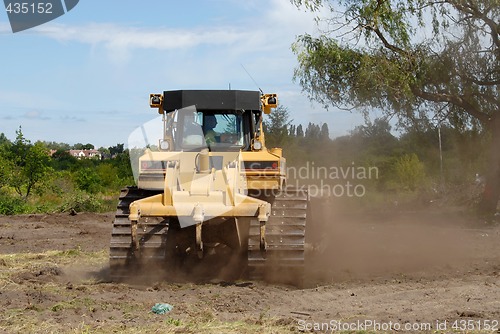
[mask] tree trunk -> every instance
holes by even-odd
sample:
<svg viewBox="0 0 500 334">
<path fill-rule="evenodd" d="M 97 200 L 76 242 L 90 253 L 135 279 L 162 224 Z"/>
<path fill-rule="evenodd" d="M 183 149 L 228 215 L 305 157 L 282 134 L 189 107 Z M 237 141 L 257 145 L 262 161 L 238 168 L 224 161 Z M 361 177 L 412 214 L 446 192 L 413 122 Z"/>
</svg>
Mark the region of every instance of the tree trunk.
<svg viewBox="0 0 500 334">
<path fill-rule="evenodd" d="M 490 160 L 486 177 L 486 183 L 480 206 L 481 213 L 491 214 L 496 212 L 499 199 L 500 199 L 500 113 L 496 113 L 491 122 L 491 126 L 492 138 L 490 154 Z"/>
</svg>

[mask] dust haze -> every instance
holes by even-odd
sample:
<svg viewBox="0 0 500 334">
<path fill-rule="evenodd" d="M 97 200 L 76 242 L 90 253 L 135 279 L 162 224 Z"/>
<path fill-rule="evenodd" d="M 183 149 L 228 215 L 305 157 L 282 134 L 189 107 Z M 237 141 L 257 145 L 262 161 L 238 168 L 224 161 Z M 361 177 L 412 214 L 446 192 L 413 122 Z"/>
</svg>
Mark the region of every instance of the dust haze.
<svg viewBox="0 0 500 334">
<path fill-rule="evenodd" d="M 356 281 L 380 281 L 404 279 L 430 279 L 449 276 L 456 277 L 485 270 L 500 270 L 499 235 L 497 224 L 484 221 L 459 211 L 447 211 L 440 208 L 414 211 L 404 210 L 391 206 L 373 213 L 347 211 L 340 205 L 327 198 L 311 198 L 306 231 L 306 250 L 305 273 L 303 281 L 298 277 L 292 277 L 296 272 L 284 272 L 284 268 L 274 271 L 271 265 L 262 280 L 271 284 L 284 284 L 293 288 L 307 288 Z M 222 251 L 218 250 L 200 260 L 192 256 L 187 258 L 180 263 L 167 264 L 163 267 L 146 265 L 144 269 L 137 269 L 133 275 L 129 273 L 123 282 L 134 284 L 150 284 L 157 281 L 176 283 L 225 283 L 248 281 L 245 265 L 247 259 L 226 249 Z M 109 281 L 105 269 L 101 278 Z"/>
<path fill-rule="evenodd" d="M 386 209 L 369 214 L 362 212 L 348 212 L 331 200 L 315 198 L 311 202 L 311 216 L 308 221 L 307 240 L 310 249 L 307 259 L 307 275 L 310 283 L 321 284 L 357 280 L 396 279 L 403 277 L 420 278 L 436 277 L 440 275 L 460 275 L 464 273 L 476 271 L 493 266 L 497 269 L 500 265 L 497 249 L 493 244 L 493 240 L 498 240 L 498 230 L 491 230 L 496 224 L 472 217 L 460 211 L 449 212 L 442 209 L 412 210 L 400 210 L 395 206 L 388 206 Z"/>
</svg>

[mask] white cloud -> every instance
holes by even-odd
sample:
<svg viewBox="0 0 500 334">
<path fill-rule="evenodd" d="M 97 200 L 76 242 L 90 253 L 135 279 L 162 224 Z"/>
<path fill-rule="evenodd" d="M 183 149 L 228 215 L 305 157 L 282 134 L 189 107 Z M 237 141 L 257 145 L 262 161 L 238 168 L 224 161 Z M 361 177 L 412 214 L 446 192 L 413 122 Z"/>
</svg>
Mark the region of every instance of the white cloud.
<svg viewBox="0 0 500 334">
<path fill-rule="evenodd" d="M 76 42 L 91 45 L 93 51 L 102 46 L 112 62 L 118 65 L 123 65 L 129 62 L 134 51 L 140 49 L 149 49 L 163 51 L 192 50 L 204 46 L 220 48 L 230 48 L 247 41 L 254 39 L 254 33 L 239 28 L 229 27 L 219 27 L 184 29 L 132 27 L 109 23 L 105 24 L 94 23 L 78 26 L 70 26 L 53 23 L 40 26 L 33 29 L 35 33 L 63 42 Z"/>
<path fill-rule="evenodd" d="M 12 34 L 12 30 L 10 25 L 8 23 L 4 22 L 0 22 L 0 34 Z"/>
<path fill-rule="evenodd" d="M 234 77 L 244 77 L 245 81 L 250 81 L 239 64 L 244 64 L 252 74 L 256 76 L 257 81 L 270 83 L 274 78 L 280 82 L 290 82 L 296 60 L 290 48 L 297 35 L 315 31 L 314 13 L 307 12 L 298 9 L 287 0 L 271 0 L 262 8 L 262 0 L 243 4 L 235 2 L 234 6 L 248 6 L 259 9 L 254 16 L 238 19 L 238 24 L 227 25 L 227 23 L 215 24 L 211 21 L 205 22 L 206 26 L 199 26 L 191 28 L 175 29 L 163 27 L 152 27 L 128 26 L 111 23 L 91 23 L 77 26 L 49 23 L 32 29 L 33 33 L 42 35 L 64 43 L 75 42 L 90 45 L 90 54 L 99 54 L 102 50 L 113 66 L 124 67 L 130 65 L 133 58 L 141 49 L 152 53 L 165 51 L 162 57 L 170 60 L 170 64 L 164 64 L 170 77 L 175 76 L 185 85 L 184 81 L 211 82 L 217 81 L 218 76 L 222 82 L 234 81 Z"/>
<path fill-rule="evenodd" d="M 29 110 L 31 111 L 27 111 L 23 116 L 23 118 L 24 118 L 32 120 L 45 121 L 52 120 L 52 117 L 46 115 L 49 113 L 41 110 Z"/>
<path fill-rule="evenodd" d="M 33 28 L 31 32 L 43 35 L 61 41 L 73 41 L 93 45 L 102 45 L 110 49 L 133 49 L 138 48 L 164 50 L 173 50 L 191 48 L 203 45 L 216 46 L 244 45 L 265 48 L 277 43 L 284 39 L 288 40 L 297 34 L 314 31 L 314 18 L 316 14 L 299 10 L 287 0 L 272 0 L 267 7 L 262 8 L 256 17 L 251 17 L 240 20 L 238 25 L 226 25 L 214 26 L 212 21 L 209 27 L 195 27 L 191 29 L 178 29 L 151 27 L 133 27 L 110 23 L 91 23 L 79 26 L 54 23 L 49 23 Z"/>
<path fill-rule="evenodd" d="M 69 26 L 54 23 L 41 26 L 33 29 L 37 33 L 61 41 L 74 41 L 92 45 L 101 44 L 111 49 L 118 48 L 131 48 L 129 49 L 139 48 L 163 50 L 172 50 L 197 47 L 204 44 L 215 46 L 232 44 L 247 37 L 248 33 L 242 31 L 238 31 L 233 28 L 221 27 L 210 29 L 199 29 L 187 30 L 183 29 L 153 28 L 144 28 L 116 25 L 118 24 L 101 24 L 95 23 L 79 26 Z"/>
</svg>

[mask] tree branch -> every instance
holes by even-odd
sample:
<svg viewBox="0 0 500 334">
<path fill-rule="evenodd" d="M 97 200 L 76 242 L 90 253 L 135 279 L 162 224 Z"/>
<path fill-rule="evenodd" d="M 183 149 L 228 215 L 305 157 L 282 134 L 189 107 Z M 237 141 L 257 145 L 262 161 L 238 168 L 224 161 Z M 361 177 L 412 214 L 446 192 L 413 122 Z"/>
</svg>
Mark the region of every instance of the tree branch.
<svg viewBox="0 0 500 334">
<path fill-rule="evenodd" d="M 369 25 L 362 25 L 362 27 L 370 31 L 374 32 L 384 45 L 386 48 L 392 51 L 402 55 L 408 56 L 410 54 L 405 50 L 400 48 L 388 42 L 388 41 L 379 29 L 371 26 Z"/>
<path fill-rule="evenodd" d="M 489 115 L 479 110 L 470 103 L 462 96 L 453 95 L 442 93 L 438 93 L 440 94 L 426 92 L 413 84 L 410 88 L 415 96 L 419 97 L 425 100 L 436 102 L 447 102 L 459 107 L 463 109 L 468 113 L 474 117 L 475 117 L 485 124 L 489 122 L 491 118 Z"/>
<path fill-rule="evenodd" d="M 494 80 L 480 80 L 469 77 L 466 77 L 466 81 L 467 80 L 478 85 L 487 86 L 491 86 L 500 85 L 500 79 Z"/>
<path fill-rule="evenodd" d="M 492 38 L 495 45 L 500 49 L 500 39 L 499 37 L 500 31 L 498 23 L 491 19 L 484 13 L 480 11 L 477 7 L 470 3 L 465 5 L 454 0 L 449 0 L 449 3 L 453 6 L 458 10 L 467 13 L 471 15 L 475 18 L 482 20 L 485 24 L 489 26 L 491 30 L 490 34 Z"/>
</svg>

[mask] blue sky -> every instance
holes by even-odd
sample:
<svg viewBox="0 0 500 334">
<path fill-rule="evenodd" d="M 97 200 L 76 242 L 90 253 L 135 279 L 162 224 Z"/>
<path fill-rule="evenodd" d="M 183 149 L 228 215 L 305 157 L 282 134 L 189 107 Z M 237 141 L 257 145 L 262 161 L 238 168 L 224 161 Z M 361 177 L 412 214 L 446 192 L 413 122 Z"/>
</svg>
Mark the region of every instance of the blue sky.
<svg viewBox="0 0 500 334">
<path fill-rule="evenodd" d="M 22 126 L 24 136 L 33 141 L 40 140 L 70 143 L 91 143 L 98 147 L 126 143 L 129 135 L 135 128 L 157 116 L 156 111 L 148 107 L 148 94 L 173 89 L 227 89 L 230 83 L 232 89 L 254 90 L 258 88 L 242 67 L 243 65 L 266 93 L 278 93 L 281 105 L 288 107 L 295 124 L 320 123 L 327 122 L 332 136 L 342 135 L 363 122 L 362 116 L 342 111 L 326 111 L 310 102 L 292 78 L 297 61 L 290 47 L 297 35 L 316 32 L 313 14 L 296 9 L 288 0 L 204 0 L 195 1 L 81 0 L 74 9 L 53 21 L 13 35 L 5 11 L 0 11 L 0 131 L 12 140 L 18 127 Z"/>
</svg>

